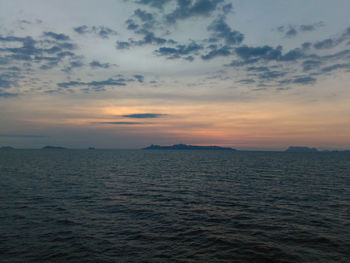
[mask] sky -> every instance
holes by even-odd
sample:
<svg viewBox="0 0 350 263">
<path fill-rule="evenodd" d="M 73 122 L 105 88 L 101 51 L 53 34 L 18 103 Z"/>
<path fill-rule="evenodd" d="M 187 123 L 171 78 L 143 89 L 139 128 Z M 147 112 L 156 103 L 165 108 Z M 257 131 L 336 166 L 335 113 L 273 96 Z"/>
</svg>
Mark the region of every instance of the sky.
<svg viewBox="0 0 350 263">
<path fill-rule="evenodd" d="M 250 150 L 281 150 L 291 145 L 315 147 L 322 149 L 350 149 L 350 22 L 349 15 L 350 1 L 346 0 L 264 0 L 103 0 L 54 0 L 0 0 L 0 146 L 9 145 L 20 148 L 40 148 L 46 145 L 54 145 L 72 148 L 141 148 L 151 144 L 168 145 L 179 143 L 198 145 L 218 145 Z"/>
</svg>

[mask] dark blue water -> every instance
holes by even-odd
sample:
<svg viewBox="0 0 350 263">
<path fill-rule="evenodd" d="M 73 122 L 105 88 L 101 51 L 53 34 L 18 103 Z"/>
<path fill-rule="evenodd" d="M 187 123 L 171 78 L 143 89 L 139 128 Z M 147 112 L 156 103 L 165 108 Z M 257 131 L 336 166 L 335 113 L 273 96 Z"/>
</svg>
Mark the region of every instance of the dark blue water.
<svg viewBox="0 0 350 263">
<path fill-rule="evenodd" d="M 50 150 L 16 150 L 12 151 L 0 151 L 0 262 L 350 262 L 350 153 L 300 153 L 193 151 Z"/>
</svg>

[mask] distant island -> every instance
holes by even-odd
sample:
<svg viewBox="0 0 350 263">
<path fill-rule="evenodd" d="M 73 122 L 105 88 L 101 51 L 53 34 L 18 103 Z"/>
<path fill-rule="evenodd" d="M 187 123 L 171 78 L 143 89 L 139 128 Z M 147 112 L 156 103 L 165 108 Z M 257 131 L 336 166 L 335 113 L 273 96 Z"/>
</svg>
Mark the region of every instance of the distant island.
<svg viewBox="0 0 350 263">
<path fill-rule="evenodd" d="M 10 146 L 2 146 L 1 148 L 0 146 L 0 150 L 14 150 L 14 148 Z"/>
<path fill-rule="evenodd" d="M 303 146 L 291 146 L 284 152 L 318 152 L 318 149 L 314 148 L 311 148 Z"/>
<path fill-rule="evenodd" d="M 176 144 L 171 146 L 167 146 L 153 145 L 153 144 L 149 146 L 142 149 L 145 150 L 221 150 L 232 151 L 236 151 L 238 150 L 229 147 L 211 146 L 198 146 L 182 144 Z"/>
<path fill-rule="evenodd" d="M 60 149 L 58 150 L 67 149 L 64 147 L 56 146 L 52 146 L 48 145 L 50 146 L 45 146 L 41 149 L 48 150 L 53 150 Z"/>
</svg>

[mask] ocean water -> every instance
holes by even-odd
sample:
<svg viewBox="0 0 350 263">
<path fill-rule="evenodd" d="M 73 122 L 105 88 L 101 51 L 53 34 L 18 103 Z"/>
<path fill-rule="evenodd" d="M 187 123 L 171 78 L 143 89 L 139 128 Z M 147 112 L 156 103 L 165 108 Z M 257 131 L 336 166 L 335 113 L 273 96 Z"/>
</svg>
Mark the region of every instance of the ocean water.
<svg viewBox="0 0 350 263">
<path fill-rule="evenodd" d="M 350 262 L 350 153 L 289 153 L 267 152 L 106 150 L 15 150 L 11 151 L 0 151 L 0 262 Z"/>
</svg>

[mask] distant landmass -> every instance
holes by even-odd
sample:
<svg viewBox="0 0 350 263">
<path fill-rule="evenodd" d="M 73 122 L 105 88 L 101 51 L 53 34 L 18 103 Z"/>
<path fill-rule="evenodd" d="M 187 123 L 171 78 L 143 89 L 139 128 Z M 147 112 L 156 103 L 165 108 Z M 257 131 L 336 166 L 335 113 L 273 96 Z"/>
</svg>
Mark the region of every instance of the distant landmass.
<svg viewBox="0 0 350 263">
<path fill-rule="evenodd" d="M 62 150 L 63 149 L 67 149 L 65 147 L 55 146 L 45 146 L 41 149 L 50 150 L 58 149 Z"/>
<path fill-rule="evenodd" d="M 1 150 L 14 150 L 14 148 L 10 146 L 4 146 L 0 147 Z"/>
<path fill-rule="evenodd" d="M 291 146 L 285 151 L 288 152 L 318 152 L 318 149 L 314 148 L 311 148 L 303 146 Z"/>
<path fill-rule="evenodd" d="M 182 144 L 176 144 L 171 146 L 167 146 L 153 145 L 153 144 L 145 148 L 142 149 L 147 150 L 220 150 L 235 151 L 237 150 L 229 147 L 211 146 L 198 146 Z"/>
</svg>

